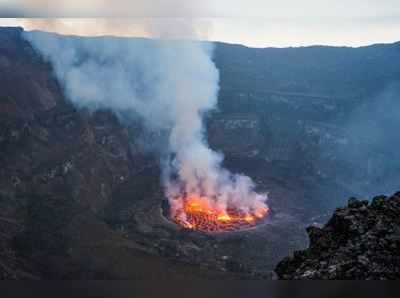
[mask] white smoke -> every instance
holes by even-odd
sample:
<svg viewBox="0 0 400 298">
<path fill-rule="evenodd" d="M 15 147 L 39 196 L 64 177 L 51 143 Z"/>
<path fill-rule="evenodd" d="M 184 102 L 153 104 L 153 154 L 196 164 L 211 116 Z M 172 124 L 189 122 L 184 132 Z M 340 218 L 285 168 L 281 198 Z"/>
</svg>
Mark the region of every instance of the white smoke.
<svg viewBox="0 0 400 298">
<path fill-rule="evenodd" d="M 77 106 L 93 109 L 108 108 L 120 115 L 129 112 L 140 117 L 146 126 L 152 130 L 169 130 L 168 148 L 165 148 L 161 165 L 163 173 L 162 179 L 167 195 L 172 205 L 178 203 L 175 199 L 183 194 L 196 194 L 210 198 L 223 210 L 229 204 L 246 212 L 265 206 L 266 195 L 257 194 L 254 190 L 254 184 L 249 177 L 232 174 L 221 166 L 223 159 L 222 154 L 212 151 L 207 144 L 202 115 L 216 107 L 219 84 L 219 73 L 211 58 L 213 45 L 194 41 L 146 40 L 111 38 L 75 38 L 40 32 L 26 32 L 25 37 L 53 66 L 57 78 L 62 85 L 68 98 Z"/>
</svg>

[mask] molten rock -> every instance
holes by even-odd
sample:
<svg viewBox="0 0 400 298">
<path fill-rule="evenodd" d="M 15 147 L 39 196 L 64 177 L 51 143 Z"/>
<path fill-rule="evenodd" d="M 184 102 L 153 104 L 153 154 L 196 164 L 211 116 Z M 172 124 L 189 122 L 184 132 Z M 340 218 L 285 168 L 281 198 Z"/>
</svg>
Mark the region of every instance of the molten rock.
<svg viewBox="0 0 400 298">
<path fill-rule="evenodd" d="M 266 217 L 269 211 L 267 205 L 261 205 L 249 210 L 242 210 L 234 206 L 229 206 L 223 207 L 213 200 L 204 197 L 192 195 L 185 198 L 176 198 L 181 202 L 178 208 L 171 208 L 171 217 L 173 221 L 187 229 L 197 230 L 204 232 L 221 232 L 234 231 L 252 227 L 256 225 Z"/>
</svg>

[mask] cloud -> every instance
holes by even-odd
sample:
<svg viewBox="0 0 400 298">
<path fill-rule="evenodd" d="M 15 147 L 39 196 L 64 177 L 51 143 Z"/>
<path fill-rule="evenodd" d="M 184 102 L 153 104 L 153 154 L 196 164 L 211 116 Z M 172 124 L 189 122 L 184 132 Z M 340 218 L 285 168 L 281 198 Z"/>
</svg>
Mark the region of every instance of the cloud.
<svg viewBox="0 0 400 298">
<path fill-rule="evenodd" d="M 15 19 L 13 24 L 22 26 L 27 30 L 40 30 L 44 31 L 70 35 L 91 36 L 97 36 L 108 35 L 126 37 L 142 37 L 157 38 L 180 39 L 207 39 L 211 31 L 211 23 L 207 20 L 176 18 L 82 18 L 39 19 L 38 19 Z"/>
<path fill-rule="evenodd" d="M 301 1 L 283 0 L 279 1 L 271 0 L 251 0 L 243 1 L 221 0 L 146 0 L 87 0 L 83 1 L 75 0 L 62 1 L 40 0 L 16 0 L 13 6 L 22 10 L 35 13 L 39 16 L 51 15 L 56 16 L 86 17 L 95 16 L 101 17 L 108 16 L 152 17 L 252 17 L 277 18 L 321 17 L 354 18 L 393 16 L 400 15 L 400 7 L 397 0 L 372 0 L 368 1 L 360 0 L 305 0 Z M 10 1 L 3 1 L 4 8 L 10 6 Z"/>
<path fill-rule="evenodd" d="M 19 25 L 29 30 L 35 29 L 68 34 L 92 36 L 106 35 L 142 37 L 155 37 L 185 39 L 198 39 L 229 42 L 258 47 L 274 46 L 335 45 L 361 46 L 376 43 L 385 43 L 397 41 L 400 28 L 400 7 L 395 0 L 370 1 L 352 0 L 340 0 L 334 1 L 318 0 L 296 1 L 282 0 L 278 2 L 270 0 L 229 1 L 225 0 L 212 1 L 176 0 L 131 1 L 123 0 L 54 1 L 44 0 L 22 0 L 13 2 L 16 16 L 52 16 L 52 19 L 0 19 L 0 25 Z M 11 8 L 10 1 L 0 2 L 0 12 L 2 7 Z M 7 10 L 7 16 L 12 16 L 12 10 Z"/>
</svg>

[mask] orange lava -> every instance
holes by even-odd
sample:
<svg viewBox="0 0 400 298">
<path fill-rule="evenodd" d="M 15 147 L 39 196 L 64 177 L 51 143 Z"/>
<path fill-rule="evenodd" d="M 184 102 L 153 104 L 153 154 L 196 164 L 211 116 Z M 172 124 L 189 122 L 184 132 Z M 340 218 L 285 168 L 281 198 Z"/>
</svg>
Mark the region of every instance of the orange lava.
<svg viewBox="0 0 400 298">
<path fill-rule="evenodd" d="M 225 210 L 220 208 L 211 200 L 207 198 L 193 195 L 180 199 L 182 207 L 177 210 L 174 210 L 171 214 L 172 220 L 185 228 L 205 232 L 218 232 L 233 231 L 253 227 L 267 216 L 268 212 L 268 207 L 264 206 L 248 212 L 244 212 L 232 206 L 228 206 Z"/>
</svg>

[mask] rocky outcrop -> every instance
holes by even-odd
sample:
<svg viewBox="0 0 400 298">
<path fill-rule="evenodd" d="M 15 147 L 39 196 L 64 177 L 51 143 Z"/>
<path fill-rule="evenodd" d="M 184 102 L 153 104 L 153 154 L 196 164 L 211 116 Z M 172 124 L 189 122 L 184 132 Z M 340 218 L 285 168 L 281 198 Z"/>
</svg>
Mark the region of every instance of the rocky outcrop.
<svg viewBox="0 0 400 298">
<path fill-rule="evenodd" d="M 295 252 L 292 257 L 287 257 L 276 266 L 276 272 L 281 279 L 400 279 L 400 192 L 389 198 L 383 196 L 375 197 L 370 204 L 368 201 L 359 201 L 353 198 L 349 200 L 347 207 L 337 209 L 330 220 L 323 228 L 310 227 L 307 230 L 311 244 L 307 250 Z"/>
</svg>

